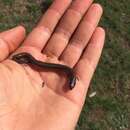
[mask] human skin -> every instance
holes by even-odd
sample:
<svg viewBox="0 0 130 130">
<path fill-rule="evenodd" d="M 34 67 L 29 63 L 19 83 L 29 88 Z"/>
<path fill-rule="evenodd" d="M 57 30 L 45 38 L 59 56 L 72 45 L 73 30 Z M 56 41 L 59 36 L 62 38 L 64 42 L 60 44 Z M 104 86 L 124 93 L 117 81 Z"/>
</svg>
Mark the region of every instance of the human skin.
<svg viewBox="0 0 130 130">
<path fill-rule="evenodd" d="M 51 6 L 42 17 L 40 21 L 37 25 L 27 37 L 25 35 L 25 31 L 24 27 L 20 26 L 4 32 L 0 33 L 0 130 L 45 130 L 74 130 L 81 112 L 85 99 L 89 86 L 91 80 L 101 55 L 102 49 L 104 44 L 105 34 L 104 30 L 100 27 L 98 27 L 98 23 L 101 17 L 103 11 L 99 4 L 92 4 L 92 0 L 76 0 L 72 2 L 72 0 L 55 0 Z M 78 79 L 75 87 L 72 91 L 68 89 L 67 78 L 65 74 L 60 71 L 51 71 L 46 69 L 42 69 L 25 65 L 21 65 L 11 60 L 12 55 L 16 54 L 22 52 L 27 52 L 33 55 L 37 59 L 46 62 L 61 64 L 67 65 L 73 69 Z"/>
</svg>

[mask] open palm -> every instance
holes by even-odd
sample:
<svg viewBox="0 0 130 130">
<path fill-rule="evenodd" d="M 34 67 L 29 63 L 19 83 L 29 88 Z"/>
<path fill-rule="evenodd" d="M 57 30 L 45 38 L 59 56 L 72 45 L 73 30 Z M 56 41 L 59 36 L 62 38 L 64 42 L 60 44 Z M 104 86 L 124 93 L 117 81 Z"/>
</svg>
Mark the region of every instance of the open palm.
<svg viewBox="0 0 130 130">
<path fill-rule="evenodd" d="M 43 16 L 38 24 L 29 35 L 25 40 L 22 46 L 18 47 L 24 38 L 25 32 L 23 27 L 18 27 L 0 34 L 0 44 L 1 42 L 0 51 L 0 61 L 1 59 L 0 68 L 0 125 L 1 129 L 15 130 L 44 130 L 42 129 L 51 130 L 70 130 L 74 129 L 81 111 L 85 99 L 89 84 L 101 54 L 102 49 L 103 47 L 105 34 L 103 29 L 97 26 L 99 21 L 102 14 L 102 9 L 100 5 L 96 4 L 92 4 L 92 0 L 76 0 L 72 2 L 72 0 L 54 0 L 53 4 Z M 42 61 L 51 63 L 64 64 L 69 66 L 74 69 L 74 71 L 78 78 L 75 88 L 71 91 L 68 89 L 69 87 L 67 83 L 68 79 L 64 73 L 55 71 L 51 71 L 47 69 L 42 69 L 25 65 L 21 65 L 11 60 L 10 61 L 11 56 L 21 52 L 27 52 L 33 55 L 37 59 Z M 12 53 L 10 57 L 9 55 Z"/>
</svg>

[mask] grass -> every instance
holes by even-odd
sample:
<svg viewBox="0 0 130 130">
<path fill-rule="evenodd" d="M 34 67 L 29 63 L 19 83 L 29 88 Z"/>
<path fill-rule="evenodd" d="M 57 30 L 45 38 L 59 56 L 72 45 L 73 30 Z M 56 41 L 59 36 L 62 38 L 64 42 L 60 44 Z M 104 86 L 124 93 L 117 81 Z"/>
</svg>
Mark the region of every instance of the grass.
<svg viewBox="0 0 130 130">
<path fill-rule="evenodd" d="M 104 8 L 104 14 L 100 25 L 104 27 L 107 33 L 106 44 L 98 67 L 95 73 L 95 75 L 91 84 L 91 88 L 88 95 L 94 92 L 98 93 L 92 98 L 87 97 L 85 105 L 77 125 L 77 130 L 130 130 L 130 0 L 97 0 L 95 1 L 101 3 Z M 0 0 L 0 9 L 1 7 L 0 16 L 0 29 L 1 31 L 19 24 L 23 24 L 27 27 L 29 32 L 36 23 L 39 18 L 41 13 L 41 9 L 45 10 L 48 5 L 50 4 L 51 0 L 41 6 L 39 0 Z"/>
</svg>

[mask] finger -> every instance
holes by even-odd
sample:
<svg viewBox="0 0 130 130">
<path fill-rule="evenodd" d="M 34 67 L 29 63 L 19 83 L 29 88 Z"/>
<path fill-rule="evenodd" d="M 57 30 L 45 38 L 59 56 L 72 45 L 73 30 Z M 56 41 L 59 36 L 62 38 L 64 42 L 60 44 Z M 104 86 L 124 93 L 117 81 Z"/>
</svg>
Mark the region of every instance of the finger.
<svg viewBox="0 0 130 130">
<path fill-rule="evenodd" d="M 0 33 L 0 61 L 1 61 L 8 57 L 10 53 L 11 53 L 18 48 L 18 47 L 24 39 L 25 37 L 25 31 L 24 27 L 20 26 L 16 27 L 7 31 Z"/>
<path fill-rule="evenodd" d="M 80 57 L 83 51 L 87 45 L 90 39 L 98 24 L 101 17 L 103 11 L 101 6 L 98 4 L 93 4 L 88 11 L 82 21 L 78 28 L 73 37 L 70 41 L 70 42 L 60 58 L 60 60 L 61 60 L 67 64 L 72 67 L 76 64 Z"/>
<path fill-rule="evenodd" d="M 29 35 L 27 39 L 25 41 L 23 45 L 25 47 L 33 47 L 41 51 L 45 45 L 52 33 L 59 20 L 62 16 L 65 11 L 71 2 L 73 0 L 54 0 L 53 4 L 50 7 L 47 11 L 43 16 L 38 24 Z"/>
<path fill-rule="evenodd" d="M 60 22 L 55 32 L 48 43 L 46 47 L 43 51 L 43 53 L 47 54 L 48 55 L 59 57 L 62 52 L 68 43 L 69 40 L 76 28 L 83 16 L 91 4 L 92 2 L 92 0 L 76 0 L 72 2 L 72 4 L 66 12 Z"/>
<path fill-rule="evenodd" d="M 101 55 L 102 50 L 103 48 L 105 36 L 105 32 L 102 28 L 98 27 L 94 33 L 90 42 L 88 45 L 88 46 L 85 50 L 83 55 L 77 64 L 74 69 L 75 69 L 76 73 L 85 85 L 86 86 L 88 86 L 90 82 L 91 79 L 96 67 L 98 62 Z M 84 88 L 87 89 L 89 88 Z"/>
</svg>

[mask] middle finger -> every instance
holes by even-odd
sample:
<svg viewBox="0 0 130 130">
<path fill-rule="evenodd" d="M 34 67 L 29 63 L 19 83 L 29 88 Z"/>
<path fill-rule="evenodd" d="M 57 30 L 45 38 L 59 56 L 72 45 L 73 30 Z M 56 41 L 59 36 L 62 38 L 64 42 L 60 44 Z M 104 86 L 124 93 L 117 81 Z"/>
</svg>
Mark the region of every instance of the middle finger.
<svg viewBox="0 0 130 130">
<path fill-rule="evenodd" d="M 91 4 L 92 2 L 92 0 L 75 0 L 66 12 L 60 22 L 54 33 L 48 43 L 46 47 L 44 48 L 43 53 L 48 55 L 49 56 L 59 57 L 60 55 L 63 51 L 67 45 L 69 40 L 79 23 L 85 13 Z"/>
</svg>

